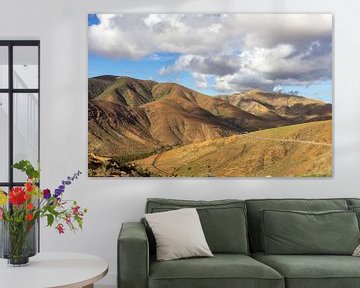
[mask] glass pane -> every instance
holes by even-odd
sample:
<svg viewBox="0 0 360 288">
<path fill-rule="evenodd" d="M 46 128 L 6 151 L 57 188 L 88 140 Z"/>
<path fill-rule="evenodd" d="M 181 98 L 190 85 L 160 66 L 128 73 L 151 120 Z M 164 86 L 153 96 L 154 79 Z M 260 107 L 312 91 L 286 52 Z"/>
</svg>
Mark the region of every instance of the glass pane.
<svg viewBox="0 0 360 288">
<path fill-rule="evenodd" d="M 14 128 L 13 132 L 14 134 L 14 141 L 13 145 L 14 151 L 14 163 L 15 163 L 21 160 L 29 160 L 36 168 L 38 157 L 38 108 L 38 94 L 28 93 L 19 93 L 14 95 Z M 14 182 L 22 182 L 26 180 L 26 175 L 18 170 L 14 169 Z"/>
<path fill-rule="evenodd" d="M 8 109 L 8 94 L 1 94 L 0 92 L 0 182 L 8 182 L 8 172 L 9 160 L 8 156 L 9 142 L 9 119 L 8 114 L 9 116 Z"/>
<path fill-rule="evenodd" d="M 6 193 L 7 195 L 8 191 L 8 187 L 4 186 L 0 186 L 0 189 Z"/>
<path fill-rule="evenodd" d="M 34 89 L 38 88 L 38 76 L 39 78 L 38 71 L 38 46 L 15 46 L 13 49 L 13 66 L 14 70 L 13 75 L 14 79 L 14 83 L 13 87 L 19 89 Z"/>
<path fill-rule="evenodd" d="M 8 88 L 8 47 L 6 46 L 0 46 L 0 88 Z"/>
</svg>

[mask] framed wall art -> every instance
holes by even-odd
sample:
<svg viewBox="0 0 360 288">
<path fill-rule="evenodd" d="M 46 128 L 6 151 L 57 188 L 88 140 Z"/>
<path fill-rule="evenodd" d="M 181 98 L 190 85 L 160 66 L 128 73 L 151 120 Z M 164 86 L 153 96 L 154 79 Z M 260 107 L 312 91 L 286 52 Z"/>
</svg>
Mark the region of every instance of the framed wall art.
<svg viewBox="0 0 360 288">
<path fill-rule="evenodd" d="M 88 20 L 88 176 L 135 177 L 332 177 L 332 148 L 333 54 L 332 50 L 333 30 L 333 16 L 329 14 L 90 14 Z"/>
</svg>

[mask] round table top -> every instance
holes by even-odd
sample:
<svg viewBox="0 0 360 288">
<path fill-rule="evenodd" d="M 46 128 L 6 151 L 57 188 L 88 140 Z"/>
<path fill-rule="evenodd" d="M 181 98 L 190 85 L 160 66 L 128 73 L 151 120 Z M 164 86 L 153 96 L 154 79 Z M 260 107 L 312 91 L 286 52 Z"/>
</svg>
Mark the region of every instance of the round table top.
<svg viewBox="0 0 360 288">
<path fill-rule="evenodd" d="M 30 259 L 28 266 L 18 267 L 8 267 L 6 258 L 0 260 L 0 286 L 8 288 L 39 288 L 52 287 L 75 288 L 87 286 L 103 278 L 108 273 L 108 265 L 106 261 L 99 257 L 85 254 L 64 252 L 64 253 L 56 252 L 58 253 L 39 253 Z"/>
</svg>

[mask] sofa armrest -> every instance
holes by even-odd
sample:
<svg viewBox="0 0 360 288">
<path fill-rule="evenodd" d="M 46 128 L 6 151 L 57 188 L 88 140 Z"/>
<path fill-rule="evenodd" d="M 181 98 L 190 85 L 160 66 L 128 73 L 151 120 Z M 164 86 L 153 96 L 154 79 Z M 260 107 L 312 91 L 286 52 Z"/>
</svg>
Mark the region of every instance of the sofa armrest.
<svg viewBox="0 0 360 288">
<path fill-rule="evenodd" d="M 119 235 L 117 244 L 118 260 L 118 266 L 117 270 L 118 276 L 118 288 L 147 288 L 148 284 L 149 264 L 149 247 L 148 240 L 144 225 L 140 223 L 123 223 Z"/>
</svg>

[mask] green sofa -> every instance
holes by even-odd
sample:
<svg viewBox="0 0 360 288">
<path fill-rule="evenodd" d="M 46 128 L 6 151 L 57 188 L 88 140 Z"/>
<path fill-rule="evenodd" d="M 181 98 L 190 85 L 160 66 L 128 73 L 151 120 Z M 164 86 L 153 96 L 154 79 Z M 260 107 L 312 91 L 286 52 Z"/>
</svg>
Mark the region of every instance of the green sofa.
<svg viewBox="0 0 360 288">
<path fill-rule="evenodd" d="M 205 236 L 214 257 L 204 258 L 196 258 L 159 262 L 155 260 L 156 247 L 154 237 L 144 221 L 123 224 L 118 239 L 118 288 L 125 288 L 255 288 L 355 288 L 360 287 L 360 257 L 355 257 L 348 255 L 299 255 L 269 255 L 264 252 L 263 237 L 261 227 L 264 210 L 282 211 L 287 210 L 325 213 L 352 211 L 360 213 L 360 199 L 274 199 L 202 201 L 159 199 L 147 199 L 145 213 L 162 212 L 177 209 L 191 207 L 197 208 Z M 359 225 L 357 221 L 348 225 Z"/>
</svg>

